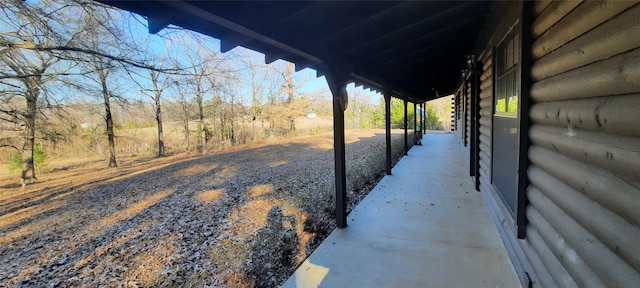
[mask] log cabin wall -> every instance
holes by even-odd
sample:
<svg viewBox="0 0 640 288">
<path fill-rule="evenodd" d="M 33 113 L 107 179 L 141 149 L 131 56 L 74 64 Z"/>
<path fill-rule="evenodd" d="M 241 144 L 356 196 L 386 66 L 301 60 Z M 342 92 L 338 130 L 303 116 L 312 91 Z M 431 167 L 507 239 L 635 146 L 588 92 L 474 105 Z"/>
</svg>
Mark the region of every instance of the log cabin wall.
<svg viewBox="0 0 640 288">
<path fill-rule="evenodd" d="M 522 73 L 531 77 L 530 110 L 521 112 L 521 116 L 530 118 L 529 136 L 526 200 L 526 233 L 523 240 L 517 238 L 515 214 L 507 208 L 492 182 L 492 145 L 496 139 L 493 134 L 495 70 L 495 47 L 515 20 L 513 15 L 522 15 L 522 3 L 496 3 L 493 8 L 494 17 L 487 25 L 478 58 L 480 65 L 480 174 L 481 190 L 522 283 L 528 287 L 529 282 L 535 287 L 636 287 L 640 281 L 640 157 L 640 3 L 625 1 L 561 1 L 539 1 L 532 4 L 532 23 L 523 27 L 531 27 L 532 45 L 521 51 L 531 53 L 531 69 Z"/>
<path fill-rule="evenodd" d="M 550 278 L 548 272 L 545 273 L 544 266 L 540 261 L 534 262 L 530 261 L 525 254 L 527 249 L 521 245 L 521 240 L 517 239 L 515 220 L 513 212 L 508 209 L 497 192 L 492 182 L 492 171 L 493 157 L 492 153 L 494 137 L 493 133 L 494 97 L 494 48 L 513 27 L 513 24 L 517 22 L 522 12 L 522 2 L 494 2 L 492 9 L 491 16 L 479 39 L 480 47 L 476 60 L 479 77 L 479 91 L 478 95 L 479 101 L 479 111 L 478 115 L 479 127 L 479 185 L 487 206 L 511 258 L 514 268 L 524 287 L 528 287 L 529 279 L 534 283 L 539 283 L 538 278 Z M 540 273 L 534 272 L 534 266 L 543 268 Z M 468 147 L 464 147 L 463 152 L 469 153 Z M 466 87 L 467 83 L 461 87 Z"/>
<path fill-rule="evenodd" d="M 526 212 L 529 223 L 527 230 L 527 240 L 546 267 L 560 267 L 564 269 L 548 269 L 555 283 L 583 287 L 605 286 L 612 287 L 631 287 L 640 284 L 640 36 L 640 6 L 636 2 L 620 1 L 586 2 L 554 2 L 536 7 L 532 31 L 534 39 L 532 47 L 532 97 L 529 159 L 531 164 L 528 170 L 529 185 L 527 195 L 530 204 Z"/>
<path fill-rule="evenodd" d="M 479 152 L 480 172 L 481 178 L 490 179 L 491 177 L 491 148 L 493 104 L 492 94 L 493 82 L 492 72 L 493 66 L 493 57 L 492 51 L 491 49 L 480 55 L 478 61 L 482 64 L 480 78 L 480 91 L 479 96 L 480 100 L 479 105 L 480 106 L 479 117 L 480 129 L 479 127 L 480 137 Z"/>
</svg>

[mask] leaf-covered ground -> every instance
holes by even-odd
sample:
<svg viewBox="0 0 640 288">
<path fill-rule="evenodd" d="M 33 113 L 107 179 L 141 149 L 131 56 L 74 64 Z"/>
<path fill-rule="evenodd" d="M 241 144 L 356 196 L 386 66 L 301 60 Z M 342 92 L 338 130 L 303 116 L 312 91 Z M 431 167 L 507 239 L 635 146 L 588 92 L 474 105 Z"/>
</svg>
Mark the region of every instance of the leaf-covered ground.
<svg viewBox="0 0 640 288">
<path fill-rule="evenodd" d="M 103 161 L 71 165 L 40 176 L 40 182 L 21 190 L 14 179 L 0 178 L 0 287 L 273 287 L 285 280 L 334 227 L 333 204 L 334 171 L 333 164 L 333 135 L 329 133 L 316 136 L 296 138 L 269 144 L 244 146 L 200 156 L 180 156 L 122 162 L 120 168 L 108 169 Z M 348 190 L 351 208 L 365 195 L 384 170 L 384 130 L 347 130 L 347 152 Z M 402 153 L 402 134 L 394 133 L 394 149 L 397 159 Z"/>
</svg>

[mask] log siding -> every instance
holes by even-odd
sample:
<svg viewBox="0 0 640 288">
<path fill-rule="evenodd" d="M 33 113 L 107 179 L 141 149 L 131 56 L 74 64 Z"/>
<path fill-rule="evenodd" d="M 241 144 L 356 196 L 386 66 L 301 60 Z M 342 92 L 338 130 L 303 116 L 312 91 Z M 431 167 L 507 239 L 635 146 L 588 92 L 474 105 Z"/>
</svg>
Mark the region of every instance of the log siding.
<svg viewBox="0 0 640 288">
<path fill-rule="evenodd" d="M 532 4 L 531 42 L 531 50 L 532 64 L 530 70 L 521 72 L 531 77 L 530 110 L 520 112 L 529 119 L 531 126 L 527 132 L 529 142 L 526 197 L 528 201 L 526 216 L 528 221 L 525 239 L 517 239 L 516 220 L 506 209 L 491 182 L 492 170 L 494 70 L 494 48 L 515 20 L 514 15 L 522 15 L 522 3 L 495 3 L 492 17 L 479 41 L 480 84 L 479 103 L 479 154 L 481 191 L 496 223 L 522 283 L 536 287 L 634 287 L 640 283 L 640 144 L 640 6 L 637 1 L 538 1 Z M 464 114 L 457 119 L 470 116 L 467 110 L 457 109 Z M 464 126 L 458 125 L 456 129 L 469 129 L 467 120 Z M 456 131 L 462 137 L 470 135 Z M 469 146 L 462 150 L 468 154 Z"/>
</svg>

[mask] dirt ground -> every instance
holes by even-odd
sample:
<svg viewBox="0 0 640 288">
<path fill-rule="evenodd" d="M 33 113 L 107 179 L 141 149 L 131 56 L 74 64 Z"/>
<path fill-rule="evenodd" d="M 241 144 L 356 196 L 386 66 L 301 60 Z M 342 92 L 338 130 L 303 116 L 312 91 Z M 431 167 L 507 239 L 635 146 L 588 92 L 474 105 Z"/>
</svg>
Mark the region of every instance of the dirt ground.
<svg viewBox="0 0 640 288">
<path fill-rule="evenodd" d="M 104 160 L 91 160 L 52 164 L 52 172 L 38 176 L 40 181 L 21 190 L 15 175 L 0 174 L 0 287 L 221 287 L 272 287 L 284 281 L 334 227 L 333 210 L 333 134 L 325 133 L 315 136 L 301 137 L 267 144 L 238 146 L 228 150 L 199 155 L 183 155 L 160 158 L 142 158 L 120 159 L 120 168 L 108 169 Z M 352 206 L 367 193 L 375 178 L 383 172 L 384 130 L 347 130 L 348 191 Z M 401 134 L 394 132 L 394 139 L 401 139 Z"/>
</svg>

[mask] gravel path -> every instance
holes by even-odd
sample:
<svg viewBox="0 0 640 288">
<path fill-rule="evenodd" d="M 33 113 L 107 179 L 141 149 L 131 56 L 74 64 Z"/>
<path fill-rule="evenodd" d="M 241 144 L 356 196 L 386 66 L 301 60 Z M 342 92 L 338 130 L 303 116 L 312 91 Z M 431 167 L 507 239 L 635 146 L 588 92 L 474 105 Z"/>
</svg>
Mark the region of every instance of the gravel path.
<svg viewBox="0 0 640 288">
<path fill-rule="evenodd" d="M 97 168 L 101 163 L 55 171 L 42 178 L 40 182 L 22 191 L 17 188 L 2 189 L 0 198 L 0 287 L 64 287 L 73 286 L 96 287 L 272 287 L 284 281 L 334 227 L 333 212 L 333 164 L 332 133 L 317 136 L 296 138 L 271 144 L 244 146 L 196 157 L 188 156 L 172 157 L 127 163 L 116 169 Z M 362 198 L 373 184 L 372 180 L 383 172 L 384 130 L 348 130 L 347 134 L 348 188 L 352 206 Z M 401 134 L 394 134 L 394 139 L 400 139 Z"/>
</svg>

